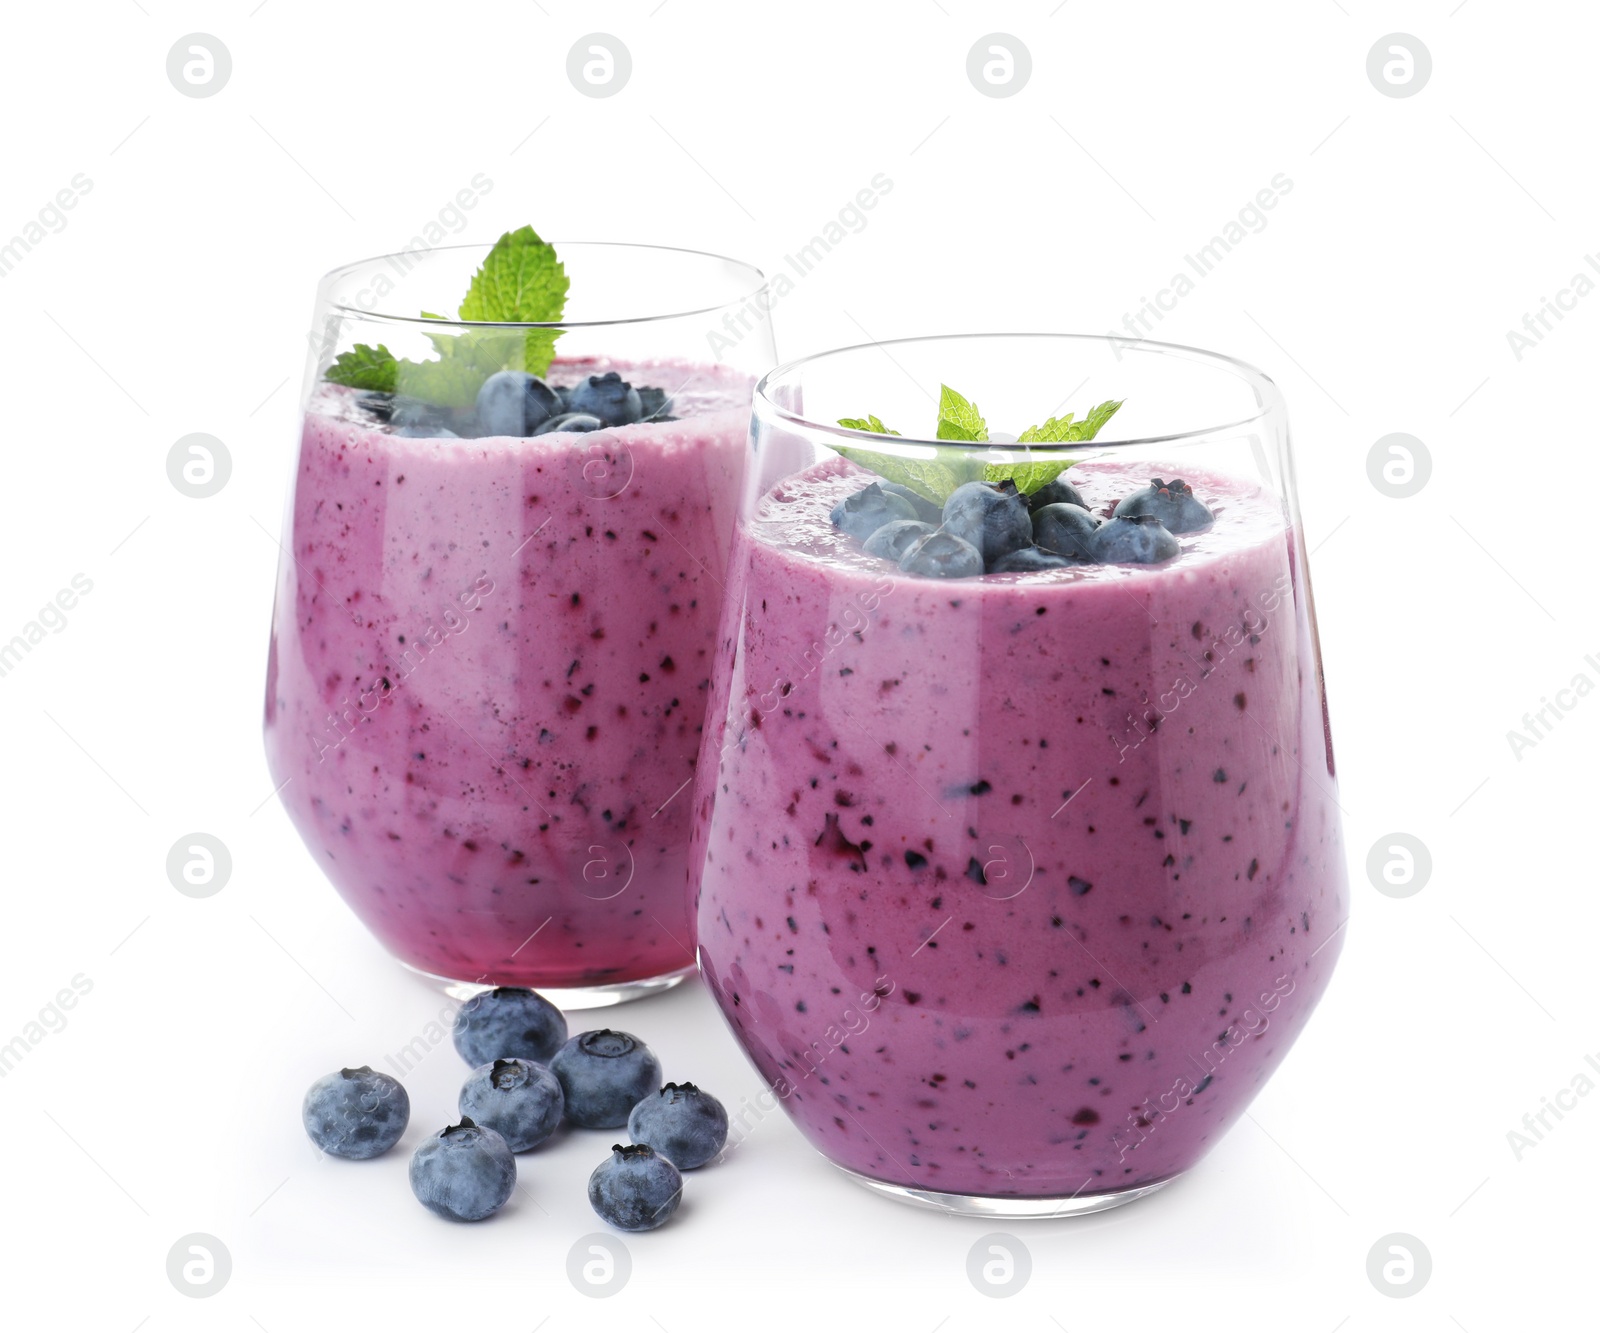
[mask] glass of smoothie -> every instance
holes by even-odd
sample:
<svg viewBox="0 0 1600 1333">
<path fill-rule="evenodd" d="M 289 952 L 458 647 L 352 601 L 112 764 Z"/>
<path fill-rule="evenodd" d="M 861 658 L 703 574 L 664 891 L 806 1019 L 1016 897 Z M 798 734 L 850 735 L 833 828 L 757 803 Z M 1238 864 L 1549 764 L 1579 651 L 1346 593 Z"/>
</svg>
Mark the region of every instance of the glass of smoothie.
<svg viewBox="0 0 1600 1333">
<path fill-rule="evenodd" d="M 1096 1212 L 1151 1193 L 1190 1169 L 1238 1118 L 1299 1035 L 1329 981 L 1347 914 L 1340 811 L 1284 404 L 1272 380 L 1236 360 L 1189 348 L 1083 336 L 1029 334 L 916 339 L 835 350 L 772 370 L 755 389 L 752 452 L 728 576 L 695 801 L 690 887 L 702 973 L 734 1034 L 794 1124 L 831 1163 L 876 1192 L 960 1213 L 1013 1218 Z"/>
<path fill-rule="evenodd" d="M 683 894 L 695 772 L 726 565 L 745 463 L 752 383 L 773 360 L 765 280 L 755 268 L 706 253 L 618 244 L 545 244 L 527 227 L 492 246 L 417 248 L 336 269 L 320 285 L 273 615 L 265 698 L 266 755 L 283 803 L 314 859 L 356 914 L 395 957 L 461 995 L 493 985 L 535 986 L 567 1008 L 613 1003 L 665 989 L 694 969 L 693 939 Z"/>
</svg>

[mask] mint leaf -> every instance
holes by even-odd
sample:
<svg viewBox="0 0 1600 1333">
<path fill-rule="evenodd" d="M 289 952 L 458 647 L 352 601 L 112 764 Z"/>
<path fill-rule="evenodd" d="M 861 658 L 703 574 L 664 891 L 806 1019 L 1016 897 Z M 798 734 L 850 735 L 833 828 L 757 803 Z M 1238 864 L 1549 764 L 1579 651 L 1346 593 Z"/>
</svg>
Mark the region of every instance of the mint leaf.
<svg viewBox="0 0 1600 1333">
<path fill-rule="evenodd" d="M 1108 400 L 1091 409 L 1081 421 L 1075 421 L 1072 412 L 1061 418 L 1050 417 L 1042 425 L 1030 427 L 1019 436 L 1018 443 L 1055 443 L 1091 440 L 1119 409 L 1124 400 Z"/>
<path fill-rule="evenodd" d="M 483 370 L 467 360 L 451 357 L 435 361 L 416 362 L 404 359 L 396 363 L 395 392 L 441 407 L 473 407 L 478 392 L 487 377 Z"/>
<path fill-rule="evenodd" d="M 502 235 L 480 266 L 458 311 L 459 319 L 477 322 L 524 322 L 549 323 L 561 320 L 570 283 L 553 247 L 541 239 L 530 225 Z M 521 368 L 541 376 L 548 370 L 560 330 L 530 330 L 526 334 Z"/>
<path fill-rule="evenodd" d="M 1009 479 L 1015 483 L 1019 492 L 1025 495 L 1033 493 L 1055 479 L 1072 464 L 1069 460 L 1056 460 L 1048 462 L 989 464 L 985 466 L 982 479 L 986 482 L 995 483 Z"/>
<path fill-rule="evenodd" d="M 849 460 L 876 473 L 885 480 L 902 484 L 940 505 L 956 487 L 966 481 L 974 479 L 978 471 L 971 460 L 955 456 L 957 451 L 951 451 L 951 458 L 915 459 L 880 453 L 866 449 L 835 445 L 835 450 Z"/>
<path fill-rule="evenodd" d="M 977 407 L 947 385 L 941 384 L 936 439 L 966 442 L 988 442 L 987 426 Z"/>
<path fill-rule="evenodd" d="M 884 424 L 876 415 L 868 414 L 867 418 L 842 418 L 837 420 L 837 424 L 852 429 L 873 433 L 899 436 L 900 432 L 889 429 Z"/>
<path fill-rule="evenodd" d="M 330 382 L 354 388 L 393 393 L 395 389 L 397 361 L 385 346 L 380 344 L 376 347 L 357 343 L 351 350 L 339 353 L 325 373 L 325 378 Z"/>
</svg>

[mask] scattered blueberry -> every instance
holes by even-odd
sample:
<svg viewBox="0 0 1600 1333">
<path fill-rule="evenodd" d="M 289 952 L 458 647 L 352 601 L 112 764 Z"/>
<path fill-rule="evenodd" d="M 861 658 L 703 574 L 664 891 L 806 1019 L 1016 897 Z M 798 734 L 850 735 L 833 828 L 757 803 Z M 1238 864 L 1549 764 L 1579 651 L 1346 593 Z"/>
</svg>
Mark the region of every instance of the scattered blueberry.
<svg viewBox="0 0 1600 1333">
<path fill-rule="evenodd" d="M 561 399 L 542 379 L 522 371 L 502 370 L 488 377 L 478 391 L 475 410 L 482 435 L 524 437 L 531 435 L 544 422 L 561 411 Z"/>
<path fill-rule="evenodd" d="M 1202 530 L 1212 524 L 1214 518 L 1208 507 L 1195 496 L 1191 487 L 1181 479 L 1166 481 L 1155 477 L 1146 489 L 1124 498 L 1115 508 L 1114 515 L 1120 517 L 1153 515 L 1168 531 L 1175 534 Z"/>
<path fill-rule="evenodd" d="M 874 482 L 843 500 L 834 508 L 830 516 L 832 523 L 848 535 L 863 542 L 881 527 L 890 522 L 901 519 L 915 519 L 917 515 L 911 503 L 903 497 L 887 490 L 879 483 Z"/>
<path fill-rule="evenodd" d="M 1067 502 L 1058 502 L 1041 507 L 1034 512 L 1032 520 L 1033 539 L 1037 545 L 1067 557 L 1091 561 L 1090 540 L 1099 524 L 1092 514 L 1082 506 Z"/>
<path fill-rule="evenodd" d="M 939 526 L 943 522 L 941 505 L 902 484 L 888 481 L 878 483 L 884 491 L 901 496 L 911 504 L 916 513 L 917 518 L 934 526 Z"/>
<path fill-rule="evenodd" d="M 449 1126 L 423 1143 L 410 1160 L 409 1178 L 414 1194 L 431 1212 L 455 1221 L 477 1221 L 489 1217 L 505 1204 L 516 1184 L 517 1170 L 511 1150 L 500 1134 L 465 1117 L 458 1125 Z"/>
<path fill-rule="evenodd" d="M 661 1065 L 645 1044 L 631 1034 L 604 1029 L 584 1032 L 569 1039 L 549 1062 L 564 1094 L 566 1118 L 574 1125 L 587 1128 L 613 1128 L 625 1125 L 634 1104 L 661 1088 Z"/>
<path fill-rule="evenodd" d="M 984 572 L 983 556 L 975 546 L 956 535 L 940 530 L 919 539 L 906 551 L 899 564 L 903 572 L 933 577 L 956 578 L 978 575 Z"/>
<path fill-rule="evenodd" d="M 1152 514 L 1114 516 L 1097 528 L 1089 543 L 1094 557 L 1099 563 L 1129 563 L 1152 564 L 1163 562 L 1176 556 L 1180 550 L 1178 541 Z"/>
<path fill-rule="evenodd" d="M 677 1084 L 669 1082 L 654 1096 L 644 1098 L 633 1107 L 628 1120 L 629 1137 L 637 1144 L 647 1144 L 682 1170 L 698 1168 L 718 1155 L 726 1141 L 729 1123 L 727 1112 L 719 1100 L 690 1083 Z"/>
<path fill-rule="evenodd" d="M 452 1036 L 457 1051 L 474 1069 L 500 1058 L 518 1058 L 547 1064 L 560 1048 L 568 1033 L 566 1021 L 560 1010 L 535 991 L 516 987 L 497 987 L 468 998 L 456 1015 Z"/>
<path fill-rule="evenodd" d="M 890 522 L 877 529 L 864 543 L 864 549 L 869 554 L 898 563 L 910 546 L 918 539 L 934 531 L 934 525 L 915 519 L 898 519 Z"/>
<path fill-rule="evenodd" d="M 985 562 L 992 562 L 1031 543 L 1033 536 L 1027 507 L 1012 481 L 993 484 L 975 480 L 957 487 L 946 500 L 942 511 L 944 530 L 977 548 Z"/>
<path fill-rule="evenodd" d="M 605 428 L 606 423 L 596 416 L 579 412 L 566 412 L 548 419 L 533 432 L 536 436 L 556 432 L 585 433 Z"/>
<path fill-rule="evenodd" d="M 666 391 L 658 387 L 640 386 L 638 390 L 643 420 L 673 420 L 667 413 L 667 409 L 670 405 Z"/>
<path fill-rule="evenodd" d="M 498 1059 L 474 1070 L 461 1089 L 458 1105 L 462 1115 L 499 1133 L 514 1153 L 526 1151 L 542 1144 L 555 1131 L 562 1118 L 564 1102 L 559 1082 L 545 1065 L 522 1059 Z"/>
<path fill-rule="evenodd" d="M 307 1092 L 302 1105 L 302 1121 L 309 1136 L 320 1149 L 332 1155 L 353 1160 L 365 1160 L 386 1152 L 401 1138 L 409 1119 L 409 1098 L 403 1086 L 392 1076 L 364 1067 L 346 1068 L 318 1079 Z"/>
<path fill-rule="evenodd" d="M 1035 512 L 1046 506 L 1059 503 L 1069 503 L 1087 510 L 1088 506 L 1083 496 L 1073 485 L 1059 477 L 1057 477 L 1029 495 L 1027 501 L 1030 510 Z"/>
<path fill-rule="evenodd" d="M 592 375 L 570 387 L 567 396 L 567 404 L 570 411 L 588 414 L 597 417 L 608 426 L 620 426 L 638 421 L 644 414 L 641 395 L 629 382 L 622 380 L 618 372 L 613 371 L 600 375 Z"/>
<path fill-rule="evenodd" d="M 988 573 L 1014 573 L 1031 572 L 1068 567 L 1075 562 L 1060 554 L 1037 546 L 1030 546 L 1009 553 L 988 567 Z"/>
<path fill-rule="evenodd" d="M 682 1179 L 678 1166 L 647 1144 L 614 1145 L 612 1156 L 598 1166 L 590 1176 L 588 1190 L 591 1205 L 603 1221 L 623 1231 L 636 1232 L 651 1230 L 665 1223 L 676 1211 L 682 1199 Z"/>
</svg>

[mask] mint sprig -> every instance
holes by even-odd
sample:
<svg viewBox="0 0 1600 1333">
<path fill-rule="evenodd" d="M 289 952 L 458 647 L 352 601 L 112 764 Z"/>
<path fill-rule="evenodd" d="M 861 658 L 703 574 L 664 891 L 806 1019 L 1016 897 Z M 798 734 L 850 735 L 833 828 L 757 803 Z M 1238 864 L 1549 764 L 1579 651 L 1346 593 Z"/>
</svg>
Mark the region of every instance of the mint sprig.
<svg viewBox="0 0 1600 1333">
<path fill-rule="evenodd" d="M 460 333 L 426 333 L 438 353 L 437 360 L 421 361 L 394 357 L 386 346 L 359 344 L 337 355 L 324 375 L 329 382 L 359 389 L 403 394 L 445 407 L 470 407 L 485 379 L 501 370 L 516 369 L 543 376 L 548 370 L 560 329 L 534 329 L 518 332 L 471 330 Z M 474 275 L 457 313 L 462 321 L 494 323 L 555 323 L 561 319 L 570 282 L 553 248 L 528 226 L 501 235 Z M 438 314 L 423 312 L 424 318 L 439 319 Z"/>
<path fill-rule="evenodd" d="M 908 458 L 855 446 L 835 446 L 836 451 L 851 461 L 941 504 L 958 486 L 977 479 L 992 483 L 1011 480 L 1021 494 L 1032 494 L 1057 478 L 1074 460 L 986 462 L 964 450 L 937 450 L 933 459 Z M 1053 416 L 1021 433 L 1016 443 L 1026 454 L 1028 445 L 1086 441 L 1092 439 L 1121 406 L 1124 400 L 1109 400 L 1093 407 L 1081 420 L 1069 413 L 1059 418 Z M 987 424 L 977 405 L 947 385 L 941 384 L 935 440 L 965 443 L 990 443 Z M 878 417 L 870 414 L 863 418 L 838 418 L 838 424 L 851 429 L 896 436 L 900 433 L 886 428 Z"/>
</svg>

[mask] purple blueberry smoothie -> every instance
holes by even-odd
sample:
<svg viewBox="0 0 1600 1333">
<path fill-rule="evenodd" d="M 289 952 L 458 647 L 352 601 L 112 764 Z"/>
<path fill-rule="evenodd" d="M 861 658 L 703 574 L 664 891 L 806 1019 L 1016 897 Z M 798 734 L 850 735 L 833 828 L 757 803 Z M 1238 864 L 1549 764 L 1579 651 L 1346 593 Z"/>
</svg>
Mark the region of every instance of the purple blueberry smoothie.
<svg viewBox="0 0 1600 1333">
<path fill-rule="evenodd" d="M 671 420 L 519 438 L 407 438 L 377 424 L 352 390 L 321 385 L 305 416 L 286 558 L 277 592 L 266 696 L 266 741 L 270 767 L 295 826 L 347 902 L 393 954 L 422 971 L 457 980 L 560 987 L 600 986 L 662 976 L 694 963 L 682 892 L 695 770 L 724 568 L 746 451 L 750 378 L 719 366 L 557 360 L 546 379 L 563 387 L 601 370 L 669 392 Z"/>
<path fill-rule="evenodd" d="M 1088 460 L 1067 474 L 1099 516 L 1158 473 L 1181 472 L 1216 515 L 1211 528 L 1180 535 L 1181 554 L 1161 565 L 1095 565 L 957 579 L 910 577 L 830 526 L 830 509 L 873 477 L 836 457 L 776 484 L 736 533 L 691 855 L 701 968 L 735 1034 L 809 1140 L 839 1166 L 903 1188 L 962 1195 L 1079 1199 L 1163 1182 L 1194 1164 L 1246 1107 L 1291 1045 L 1328 982 L 1346 909 L 1336 787 L 1303 583 L 1281 501 L 1268 492 L 1189 469 Z"/>
</svg>

